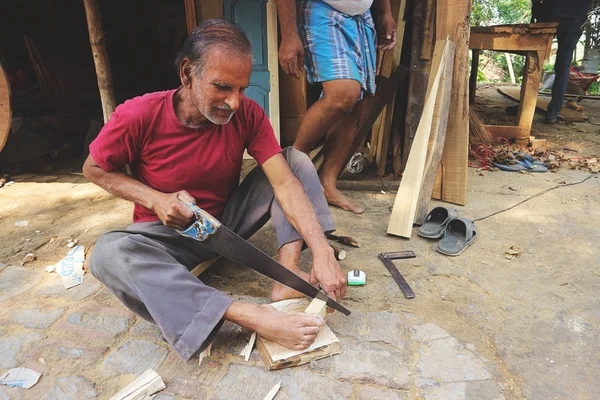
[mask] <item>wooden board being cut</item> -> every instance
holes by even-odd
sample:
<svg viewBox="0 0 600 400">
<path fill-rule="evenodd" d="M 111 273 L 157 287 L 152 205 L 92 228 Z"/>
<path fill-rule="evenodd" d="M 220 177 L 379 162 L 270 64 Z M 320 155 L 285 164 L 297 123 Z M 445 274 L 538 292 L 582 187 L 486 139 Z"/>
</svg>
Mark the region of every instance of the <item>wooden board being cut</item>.
<svg viewBox="0 0 600 400">
<path fill-rule="evenodd" d="M 566 121 L 579 122 L 587 121 L 588 117 L 584 114 L 576 111 L 567 107 L 563 107 L 559 115 L 560 118 Z M 496 89 L 502 94 L 518 102 L 519 102 L 520 96 L 521 86 L 503 86 Z M 540 97 L 538 96 L 537 100 L 536 109 L 543 111 L 547 111 L 547 107 L 551 100 L 551 97 Z"/>
<path fill-rule="evenodd" d="M 337 337 L 325 323 L 321 329 L 314 342 L 309 348 L 301 351 L 291 350 L 258 335 L 256 343 L 257 348 L 268 370 L 275 370 L 304 364 L 309 362 L 341 353 L 341 345 Z M 308 299 L 289 299 L 270 304 L 278 311 L 294 313 L 303 313 L 309 304 Z"/>
</svg>

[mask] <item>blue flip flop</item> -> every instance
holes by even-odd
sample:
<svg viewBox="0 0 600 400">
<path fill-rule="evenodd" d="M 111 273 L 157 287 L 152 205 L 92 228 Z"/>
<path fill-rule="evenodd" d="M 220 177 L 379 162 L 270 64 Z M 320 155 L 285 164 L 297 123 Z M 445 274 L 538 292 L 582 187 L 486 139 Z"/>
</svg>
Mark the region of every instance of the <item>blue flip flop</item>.
<svg viewBox="0 0 600 400">
<path fill-rule="evenodd" d="M 546 166 L 542 163 L 536 161 L 528 154 L 520 152 L 516 152 L 512 154 L 516 157 L 522 158 L 522 160 L 515 159 L 507 160 L 503 163 L 492 163 L 498 168 L 504 171 L 515 172 L 524 171 L 540 173 L 547 172 L 548 170 Z"/>
</svg>

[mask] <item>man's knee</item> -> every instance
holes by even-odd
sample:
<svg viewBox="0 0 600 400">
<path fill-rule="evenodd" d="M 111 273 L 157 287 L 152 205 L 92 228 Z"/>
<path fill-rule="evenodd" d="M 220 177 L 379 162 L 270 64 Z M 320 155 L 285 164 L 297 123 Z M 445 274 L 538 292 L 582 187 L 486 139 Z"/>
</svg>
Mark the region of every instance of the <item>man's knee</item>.
<svg viewBox="0 0 600 400">
<path fill-rule="evenodd" d="M 331 81 L 332 83 L 337 82 L 333 85 L 324 85 L 324 99 L 329 106 L 338 113 L 344 114 L 352 110 L 352 109 L 358 101 L 361 93 L 361 87 L 358 81 L 344 80 L 344 82 L 340 81 Z"/>
<path fill-rule="evenodd" d="M 314 166 L 309 156 L 303 152 L 296 149 L 290 146 L 283 150 L 283 154 L 290 168 L 294 174 L 298 177 L 299 174 L 307 171 L 312 173 L 316 172 Z"/>
<path fill-rule="evenodd" d="M 117 238 L 117 233 L 109 232 L 101 236 L 97 241 L 92 250 L 89 261 L 89 268 L 92 275 L 102 282 L 104 282 L 107 273 L 111 267 L 111 269 L 115 267 L 113 264 L 116 258 L 115 255 L 120 253 L 119 243 L 124 238 Z"/>
</svg>

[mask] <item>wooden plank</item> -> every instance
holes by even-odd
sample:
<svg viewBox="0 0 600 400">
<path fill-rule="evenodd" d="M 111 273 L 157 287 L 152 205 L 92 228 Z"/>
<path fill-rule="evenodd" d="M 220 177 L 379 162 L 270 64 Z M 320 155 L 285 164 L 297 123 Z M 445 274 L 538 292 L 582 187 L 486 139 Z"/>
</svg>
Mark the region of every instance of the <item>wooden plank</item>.
<svg viewBox="0 0 600 400">
<path fill-rule="evenodd" d="M 166 386 L 160 376 L 154 370 L 149 369 L 116 394 L 109 399 L 112 400 L 126 400 L 145 399 L 149 399 L 153 397 L 152 395 L 166 388 Z"/>
<path fill-rule="evenodd" d="M 527 55 L 524 69 L 524 73 L 520 96 L 520 101 L 518 111 L 518 126 L 525 128 L 530 132 L 535 112 L 539 88 L 541 79 L 542 65 L 541 65 L 543 58 L 536 52 L 531 52 Z"/>
<path fill-rule="evenodd" d="M 529 131 L 525 128 L 517 126 L 511 126 L 489 125 L 484 125 L 486 127 L 493 137 L 504 137 L 510 139 L 525 139 L 529 138 Z"/>
<path fill-rule="evenodd" d="M 424 173 L 424 169 L 427 156 L 427 151 L 436 102 L 442 80 L 443 71 L 446 64 L 445 60 L 448 55 L 447 45 L 443 52 L 439 66 L 437 71 L 432 69 L 433 82 L 429 89 L 429 93 L 426 99 L 421 119 L 419 123 L 400 185 L 396 195 L 394 204 L 387 231 L 387 233 L 407 238 L 410 238 L 422 181 Z"/>
<path fill-rule="evenodd" d="M 434 36 L 435 4 L 435 0 L 427 0 L 426 12 L 424 30 L 423 40 L 420 52 L 421 59 L 427 60 L 431 59 L 433 46 Z"/>
<path fill-rule="evenodd" d="M 470 75 L 469 82 L 469 104 L 476 104 L 476 93 L 479 61 L 480 51 L 476 49 L 472 49 L 472 59 Z"/>
<path fill-rule="evenodd" d="M 566 121 L 577 122 L 582 122 L 588 120 L 588 117 L 584 114 L 568 108 L 564 106 L 559 114 L 559 118 Z M 520 92 L 521 88 L 518 86 L 502 86 L 497 88 L 497 90 L 504 95 L 518 102 L 520 101 Z M 536 108 L 542 111 L 547 111 L 548 105 L 551 99 L 550 97 L 538 97 L 536 103 Z"/>
<path fill-rule="evenodd" d="M 0 152 L 6 144 L 12 123 L 12 114 L 11 95 L 10 86 L 7 75 L 2 64 L 0 62 Z"/>
<path fill-rule="evenodd" d="M 426 13 L 426 2 L 422 1 L 417 1 L 412 3 L 412 13 L 411 17 L 412 31 L 410 51 L 409 82 L 405 123 L 405 130 L 402 157 L 402 165 L 406 166 L 407 160 L 421 116 L 424 104 L 430 67 L 430 60 L 422 60 L 420 56 L 420 50 L 423 39 Z"/>
<path fill-rule="evenodd" d="M 270 74 L 269 110 L 269 120 L 273 129 L 278 142 L 281 143 L 280 132 L 280 111 L 279 88 L 279 73 L 278 50 L 278 34 L 277 15 L 274 1 L 268 1 L 266 7 L 267 29 L 268 66 Z"/>
<path fill-rule="evenodd" d="M 545 51 L 547 48 L 548 38 L 552 38 L 553 34 L 548 33 L 541 35 L 527 35 L 503 33 L 484 33 L 472 31 L 472 35 L 469 40 L 469 48 L 471 49 L 504 51 L 508 52 L 523 51 Z"/>
<path fill-rule="evenodd" d="M 201 3 L 201 10 L 202 20 L 205 21 L 209 19 L 216 18 L 223 18 L 223 0 L 203 0 Z"/>
<path fill-rule="evenodd" d="M 319 315 L 323 318 L 325 319 L 327 310 L 326 303 L 325 301 L 316 298 L 315 297 L 304 311 L 304 313 L 309 314 L 315 314 Z"/>
<path fill-rule="evenodd" d="M 197 20 L 197 16 L 195 0 L 184 0 L 185 9 L 186 23 L 187 30 L 188 36 L 193 31 L 198 24 Z"/>
<path fill-rule="evenodd" d="M 306 349 L 301 351 L 291 350 L 264 338 L 259 335 L 256 342 L 257 348 L 268 370 L 275 370 L 304 364 L 309 362 L 341 353 L 341 346 L 338 339 L 328 326 L 324 324 L 317 336 L 314 343 Z M 290 300 L 285 300 L 271 304 L 277 311 L 295 313 L 300 313 L 306 310 L 308 303 L 308 299 L 292 299 Z"/>
<path fill-rule="evenodd" d="M 199 264 L 193 269 L 191 271 L 192 274 L 197 277 L 203 272 L 216 262 L 221 258 L 221 255 L 210 260 L 205 261 Z"/>
<path fill-rule="evenodd" d="M 104 118 L 105 124 L 116 107 L 116 101 L 113 84 L 111 68 L 106 47 L 106 42 L 102 25 L 99 6 L 96 0 L 84 0 L 85 11 L 88 27 L 89 38 L 94 61 Z"/>
<path fill-rule="evenodd" d="M 451 103 L 444 152 L 441 165 L 441 200 L 462 205 L 466 204 L 467 198 L 467 184 L 469 129 L 468 76 L 469 71 L 468 52 L 471 0 L 438 0 L 436 14 L 436 37 L 438 41 L 448 38 L 456 44 Z"/>
<path fill-rule="evenodd" d="M 455 44 L 449 41 L 438 41 L 435 46 L 434 57 L 432 63 L 432 71 L 436 71 L 440 68 L 443 68 L 443 73 L 437 94 L 427 153 L 427 157 L 424 169 L 424 175 L 418 196 L 415 218 L 415 224 L 422 225 L 429 210 L 429 206 L 438 171 L 442 158 L 446 134 L 450 104 L 455 48 Z M 430 90 L 433 88 L 432 75 L 430 75 L 430 84 L 428 87 L 428 96 L 431 96 Z M 439 65 L 442 62 L 446 63 L 443 67 Z M 445 52 L 445 57 L 442 61 L 442 59 Z"/>
<path fill-rule="evenodd" d="M 382 177 L 384 174 L 387 161 L 390 138 L 395 107 L 395 95 L 391 103 L 387 105 L 381 116 L 382 122 L 379 133 L 377 143 L 377 149 L 375 159 L 377 167 L 377 176 Z M 396 36 L 397 42 L 391 54 L 391 63 L 389 67 L 389 74 L 399 66 L 402 51 L 406 21 L 405 23 L 406 6 L 407 0 L 398 0 L 391 3 L 392 13 L 395 19 L 397 27 Z M 384 64 L 383 71 L 386 74 L 388 66 Z M 390 56 L 388 51 L 388 57 Z"/>
</svg>

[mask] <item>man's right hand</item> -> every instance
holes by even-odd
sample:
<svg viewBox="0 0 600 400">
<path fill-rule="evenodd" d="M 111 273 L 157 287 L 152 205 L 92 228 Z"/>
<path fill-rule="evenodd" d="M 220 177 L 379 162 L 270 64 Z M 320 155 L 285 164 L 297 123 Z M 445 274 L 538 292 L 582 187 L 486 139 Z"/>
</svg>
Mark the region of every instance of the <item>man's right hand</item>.
<svg viewBox="0 0 600 400">
<path fill-rule="evenodd" d="M 297 35 L 295 37 L 287 38 L 282 38 L 282 41 L 280 45 L 278 56 L 282 69 L 287 74 L 299 78 L 301 72 L 304 64 L 304 49 L 302 43 Z"/>
<path fill-rule="evenodd" d="M 186 191 L 183 190 L 175 193 L 159 193 L 153 201 L 152 208 L 164 225 L 170 227 L 181 230 L 187 228 L 192 222 L 194 215 L 193 213 L 182 201 L 195 204 L 195 199 Z"/>
</svg>

